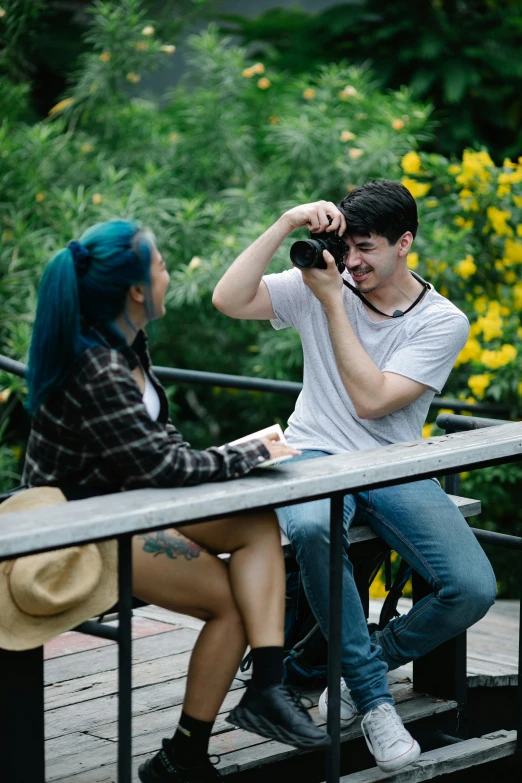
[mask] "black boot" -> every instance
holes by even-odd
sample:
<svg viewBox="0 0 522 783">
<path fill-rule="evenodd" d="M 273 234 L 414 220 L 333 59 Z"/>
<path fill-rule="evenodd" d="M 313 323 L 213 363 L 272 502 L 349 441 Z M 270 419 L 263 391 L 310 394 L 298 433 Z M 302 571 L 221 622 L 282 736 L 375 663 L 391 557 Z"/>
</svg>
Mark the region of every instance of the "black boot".
<svg viewBox="0 0 522 783">
<path fill-rule="evenodd" d="M 200 765 L 192 767 L 183 767 L 177 764 L 172 756 L 171 740 L 163 738 L 162 745 L 162 750 L 139 767 L 138 774 L 141 783 L 214 783 L 222 778 L 218 772 L 207 757 Z"/>
<path fill-rule="evenodd" d="M 330 737 L 321 729 L 315 726 L 308 712 L 290 686 L 279 685 L 273 686 L 257 691 L 249 684 L 240 702 L 225 719 L 230 723 L 241 728 L 301 749 L 314 749 L 327 748 L 331 743 Z"/>
</svg>

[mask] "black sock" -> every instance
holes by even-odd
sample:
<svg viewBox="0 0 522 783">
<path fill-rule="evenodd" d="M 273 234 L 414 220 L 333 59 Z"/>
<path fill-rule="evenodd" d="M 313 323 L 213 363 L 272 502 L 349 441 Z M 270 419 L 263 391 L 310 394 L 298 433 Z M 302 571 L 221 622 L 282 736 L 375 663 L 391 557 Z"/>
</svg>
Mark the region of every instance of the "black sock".
<svg viewBox="0 0 522 783">
<path fill-rule="evenodd" d="M 274 685 L 279 685 L 282 683 L 284 671 L 283 662 L 283 648 L 274 646 L 272 647 L 266 647 L 256 648 L 251 650 L 253 668 L 251 684 L 256 690 L 262 690 Z"/>
<path fill-rule="evenodd" d="M 199 720 L 192 717 L 182 711 L 178 724 L 177 729 L 171 741 L 172 751 L 172 755 L 174 762 L 179 764 L 184 767 L 196 766 L 203 763 L 208 754 L 208 746 L 211 733 L 214 722 L 208 722 Z"/>
</svg>

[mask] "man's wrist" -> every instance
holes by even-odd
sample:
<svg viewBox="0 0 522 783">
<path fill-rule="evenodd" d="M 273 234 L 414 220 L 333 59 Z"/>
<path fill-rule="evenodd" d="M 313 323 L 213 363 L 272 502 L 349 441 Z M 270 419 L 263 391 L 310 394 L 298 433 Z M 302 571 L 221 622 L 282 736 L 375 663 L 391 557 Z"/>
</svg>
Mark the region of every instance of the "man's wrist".
<svg viewBox="0 0 522 783">
<path fill-rule="evenodd" d="M 288 212 L 284 212 L 277 220 L 275 225 L 279 227 L 281 231 L 285 233 L 285 238 L 296 228 L 292 225 Z"/>
<path fill-rule="evenodd" d="M 323 308 L 328 319 L 335 317 L 341 313 L 346 316 L 343 302 L 341 293 L 337 292 L 335 295 L 331 295 L 326 299 L 322 303 Z"/>
</svg>

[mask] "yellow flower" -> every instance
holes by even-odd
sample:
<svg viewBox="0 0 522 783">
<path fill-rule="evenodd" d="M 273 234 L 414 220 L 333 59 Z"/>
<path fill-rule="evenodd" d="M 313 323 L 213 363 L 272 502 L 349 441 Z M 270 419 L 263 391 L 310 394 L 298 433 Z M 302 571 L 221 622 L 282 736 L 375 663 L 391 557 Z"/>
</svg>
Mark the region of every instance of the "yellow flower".
<svg viewBox="0 0 522 783">
<path fill-rule="evenodd" d="M 110 52 L 109 51 L 105 51 L 100 54 L 99 58 L 102 62 L 107 63 L 111 60 L 112 56 Z"/>
<path fill-rule="evenodd" d="M 44 201 L 46 196 L 45 195 L 43 192 L 37 192 L 35 196 L 35 200 L 40 203 Z"/>
<path fill-rule="evenodd" d="M 271 83 L 269 79 L 265 77 L 263 77 L 258 80 L 257 84 L 258 88 L 264 90 L 268 89 L 271 85 Z"/>
<path fill-rule="evenodd" d="M 355 97 L 359 95 L 358 91 L 355 87 L 351 85 L 346 85 L 339 93 L 339 97 L 343 100 L 347 100 L 351 97 Z"/>
<path fill-rule="evenodd" d="M 483 349 L 477 339 L 471 336 L 457 358 L 455 365 L 457 367 L 463 364 L 479 360 Z"/>
<path fill-rule="evenodd" d="M 522 225 L 518 225 L 516 230 L 517 236 L 522 237 Z"/>
<path fill-rule="evenodd" d="M 414 198 L 420 198 L 426 195 L 429 191 L 431 186 L 427 183 L 422 183 L 417 181 L 410 178 L 404 177 L 401 182 L 409 191 Z"/>
<path fill-rule="evenodd" d="M 431 423 L 426 423 L 423 425 L 422 432 L 422 436 L 423 438 L 427 438 L 431 437 L 435 428 L 435 424 Z"/>
<path fill-rule="evenodd" d="M 511 213 L 507 210 L 502 210 L 494 206 L 489 206 L 487 209 L 487 216 L 493 230 L 497 236 L 513 236 L 513 231 L 507 224 L 507 220 L 511 217 Z"/>
<path fill-rule="evenodd" d="M 270 125 L 277 125 L 277 124 L 279 121 L 279 117 L 277 117 L 273 115 L 273 116 L 268 118 L 268 123 L 269 121 Z"/>
<path fill-rule="evenodd" d="M 498 350 L 483 350 L 480 357 L 480 360 L 483 365 L 489 369 L 497 369 L 510 363 L 517 357 L 517 349 L 512 344 L 505 344 Z"/>
<path fill-rule="evenodd" d="M 511 263 L 518 264 L 522 264 L 522 243 L 517 241 L 510 238 L 506 238 L 504 252 L 506 261 L 507 260 Z"/>
<path fill-rule="evenodd" d="M 485 373 L 483 374 L 470 376 L 468 380 L 468 385 L 472 392 L 475 397 L 479 399 L 482 399 L 486 390 L 490 384 L 494 376 L 492 373 Z"/>
<path fill-rule="evenodd" d="M 141 81 L 141 76 L 138 74 L 134 72 L 130 72 L 126 74 L 126 79 L 130 82 L 134 84 L 135 84 Z"/>
<path fill-rule="evenodd" d="M 486 342 L 489 342 L 494 339 L 502 336 L 502 332 L 503 322 L 501 317 L 497 315 L 491 314 L 488 311 L 488 314 L 477 319 L 476 326 L 478 333 L 482 333 L 483 337 Z"/>
<path fill-rule="evenodd" d="M 507 195 L 511 194 L 511 187 L 508 185 L 500 185 L 497 189 L 496 194 L 498 198 L 502 198 Z"/>
<path fill-rule="evenodd" d="M 136 51 L 144 51 L 148 50 L 149 46 L 149 42 L 147 41 L 140 41 L 135 44 Z"/>
<path fill-rule="evenodd" d="M 85 154 L 92 152 L 94 148 L 92 144 L 91 144 L 87 142 L 81 145 L 81 151 Z"/>
<path fill-rule="evenodd" d="M 379 574 L 373 581 L 369 589 L 369 596 L 371 600 L 381 600 L 386 598 L 387 594 L 384 583 Z"/>
<path fill-rule="evenodd" d="M 430 208 L 433 208 L 438 206 L 438 202 L 437 199 L 431 198 L 433 199 L 427 199 L 425 202 L 426 206 Z"/>
<path fill-rule="evenodd" d="M 410 151 L 404 155 L 402 159 L 401 164 L 403 171 L 407 174 L 418 174 L 421 169 L 421 160 L 418 154 L 414 151 Z"/>
<path fill-rule="evenodd" d="M 488 300 L 486 296 L 482 295 L 477 298 L 474 303 L 474 308 L 477 313 L 481 314 L 485 313 L 488 305 Z"/>
<path fill-rule="evenodd" d="M 198 256 L 194 256 L 191 260 L 188 265 L 188 269 L 192 270 L 193 269 L 197 269 L 202 264 L 201 260 Z"/>
<path fill-rule="evenodd" d="M 461 166 L 456 164 L 453 164 L 448 167 L 448 172 L 452 175 L 456 175 L 460 173 L 461 171 Z"/>
<path fill-rule="evenodd" d="M 102 203 L 103 199 L 102 195 L 98 193 L 94 193 L 92 197 L 92 202 L 94 205 L 98 205 Z"/>
<path fill-rule="evenodd" d="M 397 118 L 392 120 L 391 124 L 393 129 L 397 131 L 398 131 L 402 130 L 405 126 L 405 122 L 401 119 Z"/>
<path fill-rule="evenodd" d="M 170 132 L 168 138 L 171 143 L 175 143 L 179 140 L 180 136 L 180 134 L 176 132 Z"/>
<path fill-rule="evenodd" d="M 171 44 L 165 44 L 160 47 L 160 50 L 165 53 L 169 55 L 170 55 L 174 54 L 176 50 L 176 46 Z"/>
<path fill-rule="evenodd" d="M 418 253 L 414 252 L 412 252 L 408 254 L 407 259 L 407 264 L 410 269 L 416 269 L 418 266 L 419 260 Z"/>
<path fill-rule="evenodd" d="M 466 220 L 463 216 L 457 216 L 454 220 L 454 224 L 462 228 L 469 229 L 473 228 L 473 222 L 470 218 Z"/>
<path fill-rule="evenodd" d="M 522 380 L 518 385 L 518 395 L 522 397 Z"/>
<path fill-rule="evenodd" d="M 316 90 L 312 88 L 308 88 L 303 91 L 303 97 L 307 100 L 312 100 L 316 95 Z"/>
<path fill-rule="evenodd" d="M 349 150 L 349 156 L 352 160 L 356 160 L 360 158 L 364 153 L 364 149 L 356 148 L 354 147 Z"/>
<path fill-rule="evenodd" d="M 255 71 L 251 67 L 247 67 L 242 71 L 242 75 L 246 78 L 251 78 L 255 75 Z"/>
<path fill-rule="evenodd" d="M 51 117 L 52 116 L 56 115 L 62 112 L 67 108 L 74 102 L 74 98 L 66 98 L 58 103 L 49 110 L 48 113 Z"/>
<path fill-rule="evenodd" d="M 153 36 L 155 32 L 155 28 L 150 25 L 146 25 L 142 30 L 142 34 L 146 36 Z"/>
<path fill-rule="evenodd" d="M 522 208 L 522 196 L 519 196 L 513 195 L 513 201 L 518 208 Z"/>
<path fill-rule="evenodd" d="M 479 191 L 485 184 L 491 180 L 493 174 L 487 169 L 495 167 L 488 153 L 484 151 L 474 152 L 466 149 L 463 154 L 462 167 L 461 173 L 456 176 L 456 182 L 464 187 L 478 187 Z"/>
<path fill-rule="evenodd" d="M 516 282 L 517 278 L 517 276 L 514 271 L 510 270 L 505 274 L 505 279 L 508 284 L 512 284 Z"/>
<path fill-rule="evenodd" d="M 233 247 L 235 243 L 235 237 L 232 235 L 228 235 L 223 239 L 223 244 L 227 247 Z"/>
<path fill-rule="evenodd" d="M 5 16 L 6 12 L 1 6 L 0 8 L 0 18 L 3 18 Z"/>
<path fill-rule="evenodd" d="M 264 74 L 265 70 L 265 67 L 263 63 L 259 62 L 255 63 L 252 67 L 253 72 L 256 74 L 260 75 Z"/>
<path fill-rule="evenodd" d="M 1 404 L 5 404 L 8 400 L 9 397 L 11 393 L 11 389 L 5 389 L 0 392 L 0 402 Z"/>
</svg>

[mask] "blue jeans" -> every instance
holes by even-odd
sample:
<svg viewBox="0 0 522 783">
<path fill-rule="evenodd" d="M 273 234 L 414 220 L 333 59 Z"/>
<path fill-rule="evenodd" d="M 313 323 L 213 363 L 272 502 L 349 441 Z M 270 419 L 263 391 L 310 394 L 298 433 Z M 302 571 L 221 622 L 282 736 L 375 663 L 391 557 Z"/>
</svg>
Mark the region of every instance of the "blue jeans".
<svg viewBox="0 0 522 783">
<path fill-rule="evenodd" d="M 435 481 L 429 479 L 420 481 L 347 495 L 344 502 L 345 542 L 343 570 L 342 671 L 358 710 L 363 713 L 385 702 L 394 703 L 387 684 L 386 672 L 424 655 L 445 641 L 459 634 L 482 618 L 494 602 L 496 595 L 496 579 L 490 563 L 458 509 Z M 347 532 L 354 520 L 358 524 L 364 522 L 423 577 L 433 589 L 406 614 L 393 620 L 382 630 L 369 637 L 366 620 L 354 580 L 352 565 L 348 556 Z M 292 545 L 299 565 L 307 598 L 323 633 L 327 636 L 328 622 L 330 502 L 325 499 L 277 509 L 279 523 Z M 294 460 L 319 458 L 328 455 L 321 451 L 306 451 Z"/>
</svg>

